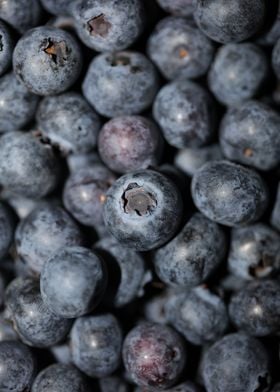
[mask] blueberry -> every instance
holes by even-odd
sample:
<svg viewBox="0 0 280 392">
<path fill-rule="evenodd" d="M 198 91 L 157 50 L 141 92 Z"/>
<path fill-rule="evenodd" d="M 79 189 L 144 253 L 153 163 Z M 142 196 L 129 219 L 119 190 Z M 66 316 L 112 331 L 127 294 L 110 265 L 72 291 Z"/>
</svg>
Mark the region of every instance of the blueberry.
<svg viewBox="0 0 280 392">
<path fill-rule="evenodd" d="M 124 247 L 112 237 L 108 237 L 96 242 L 95 247 L 96 251 L 101 254 L 107 264 L 110 274 L 110 268 L 113 268 L 112 263 L 114 261 L 120 273 L 120 280 L 118 283 L 116 291 L 114 294 L 114 307 L 120 307 L 126 305 L 138 296 L 144 280 L 145 268 L 144 260 L 141 255 L 130 249 Z M 115 274 L 111 277 L 109 273 L 109 278 L 116 278 Z M 111 284 L 107 289 L 113 288 Z"/>
<path fill-rule="evenodd" d="M 40 288 L 43 301 L 54 314 L 66 318 L 76 318 L 90 312 L 100 301 L 106 288 L 107 278 L 105 267 L 102 260 L 93 252 L 85 248 L 79 247 L 67 247 L 61 249 L 45 262 L 41 273 L 40 282 Z"/>
<path fill-rule="evenodd" d="M 276 197 L 273 208 L 271 216 L 270 222 L 273 227 L 279 231 L 280 231 L 280 183 L 278 183 L 277 194 L 276 192 Z"/>
<path fill-rule="evenodd" d="M 115 118 L 105 124 L 99 133 L 98 142 L 98 148 L 101 158 L 108 167 L 112 170 L 120 173 L 124 173 L 135 170 L 141 169 L 145 169 L 151 166 L 156 166 L 159 162 L 162 151 L 162 140 L 161 135 L 156 125 L 151 121 L 141 116 L 124 116 Z"/>
<path fill-rule="evenodd" d="M 202 389 L 191 381 L 187 381 L 172 387 L 167 389 L 167 390 L 165 389 L 166 392 L 202 392 Z M 150 390 L 139 388 L 137 388 L 133 391 L 136 392 L 148 392 L 152 390 L 148 389 Z"/>
<path fill-rule="evenodd" d="M 171 80 L 177 78 L 196 78 L 205 74 L 210 66 L 214 52 L 214 47 L 210 40 L 196 27 L 192 21 L 183 18 L 175 17 L 168 17 L 163 19 L 156 25 L 155 29 L 149 38 L 147 48 L 149 56 L 157 66 L 166 79 Z"/>
<path fill-rule="evenodd" d="M 192 15 L 194 9 L 193 2 L 192 0 L 156 0 L 159 4 L 165 11 L 175 15 L 188 17 Z"/>
<path fill-rule="evenodd" d="M 255 221 L 260 218 L 266 208 L 268 196 L 266 187 L 262 179 L 259 174 L 252 170 L 227 161 L 214 161 L 204 165 L 193 177 L 192 182 L 192 194 L 193 200 L 197 208 L 206 216 L 210 219 L 218 223 L 228 226 L 233 226 L 244 225 Z"/>
<path fill-rule="evenodd" d="M 143 4 L 141 0 L 78 0 L 72 11 L 75 21 L 76 29 L 79 36 L 85 45 L 97 51 L 103 52 L 111 52 L 125 49 L 135 42 L 144 29 L 145 19 Z"/>
<path fill-rule="evenodd" d="M 0 18 L 6 22 L 13 27 L 17 31 L 22 34 L 31 28 L 37 26 L 41 20 L 42 14 L 42 8 L 39 0 L 11 0 L 7 1 L 1 1 L 0 6 Z"/>
<path fill-rule="evenodd" d="M 267 353 L 263 345 L 256 339 L 240 333 L 235 333 L 227 335 L 218 341 L 211 347 L 207 350 L 203 359 L 202 372 L 205 385 L 207 392 L 219 392 L 217 391 L 235 392 L 240 391 L 245 392 L 268 391 L 270 378 L 269 374 L 268 357 Z"/>
<path fill-rule="evenodd" d="M 122 332 L 116 318 L 110 314 L 103 314 L 105 315 L 83 317 L 76 320 L 71 331 L 71 345 L 73 362 L 78 368 L 90 377 L 104 377 L 109 375 L 115 371 L 120 365 L 122 341 Z"/>
<path fill-rule="evenodd" d="M 80 94 L 68 92 L 58 96 L 46 97 L 41 101 L 36 115 L 39 128 L 43 135 L 49 139 L 51 143 L 58 146 L 64 153 L 70 152 L 79 153 L 77 152 L 85 153 L 91 150 L 96 146 L 97 135 L 101 126 L 99 117 Z"/>
<path fill-rule="evenodd" d="M 30 390 L 36 367 L 34 359 L 29 349 L 23 344 L 19 342 L 13 341 L 7 341 L 5 342 L 0 342 L 0 390 L 4 392 L 19 392 L 26 391 Z"/>
<path fill-rule="evenodd" d="M 146 251 L 158 247 L 168 241 L 175 233 L 180 223 L 182 210 L 182 203 L 181 196 L 174 183 L 162 174 L 151 170 L 140 170 L 121 176 L 108 191 L 103 212 L 105 224 L 113 236 L 125 246 L 132 248 L 139 251 Z"/>
<path fill-rule="evenodd" d="M 264 0 L 236 0 L 229 2 L 226 0 L 196 0 L 194 3 L 194 17 L 197 24 L 202 31 L 208 36 L 215 41 L 223 43 L 237 42 L 242 41 L 247 39 L 259 31 L 263 24 L 265 15 L 265 4 Z"/>
<path fill-rule="evenodd" d="M 158 390 L 166 389 L 175 383 L 183 370 L 186 360 L 186 352 L 184 343 L 179 334 L 169 327 L 154 323 L 145 322 L 133 328 L 128 334 L 125 339 L 123 347 L 123 359 L 125 367 L 134 382 L 141 387 L 154 388 Z"/>
<path fill-rule="evenodd" d="M 106 199 L 106 193 L 116 179 L 115 175 L 100 163 L 90 164 L 74 171 L 69 177 L 65 184 L 63 195 L 63 201 L 66 209 L 82 224 L 92 227 L 103 225 L 103 217 L 102 215 L 103 205 Z"/>
<path fill-rule="evenodd" d="M 223 119 L 220 128 L 220 143 L 223 154 L 229 159 L 262 170 L 270 170 L 279 164 L 280 160 L 280 136 L 279 132 L 280 122 L 280 117 L 278 113 L 261 102 L 253 101 L 248 101 L 241 106 L 236 108 L 231 108 L 227 113 Z"/>
<path fill-rule="evenodd" d="M 268 74 L 268 65 L 266 57 L 264 53 L 257 45 L 250 43 L 244 43 L 236 44 L 232 43 L 223 46 L 219 49 L 213 62 L 209 73 L 208 80 L 209 87 L 215 96 L 222 104 L 231 106 L 235 105 L 239 105 L 245 101 L 255 96 L 259 91 Z"/>
<path fill-rule="evenodd" d="M 71 8 L 74 4 L 76 0 L 40 0 L 43 6 L 48 12 L 57 16 L 58 15 L 62 15 L 62 16 L 70 14 L 72 8 Z"/>
<path fill-rule="evenodd" d="M 280 269 L 280 237 L 278 233 L 265 224 L 260 223 L 241 228 L 232 229 L 230 250 L 228 257 L 228 265 L 231 273 L 243 279 L 250 280 L 257 278 L 265 278 L 278 273 Z"/>
<path fill-rule="evenodd" d="M 22 341 L 29 345 L 37 347 L 48 347 L 53 345 L 65 338 L 72 324 L 71 320 L 61 318 L 52 313 L 42 300 L 40 293 L 39 281 L 33 278 L 25 277 L 27 278 L 17 278 L 11 282 L 6 291 L 6 303 L 9 313 L 9 317 L 13 323 Z"/>
<path fill-rule="evenodd" d="M 7 254 L 12 243 L 14 238 L 15 220 L 14 214 L 8 206 L 1 202 L 0 203 L 0 258 L 2 259 Z"/>
<path fill-rule="evenodd" d="M 12 33 L 9 27 L 4 22 L 0 20 L 0 75 L 2 75 L 10 66 L 12 62 L 12 55 L 14 47 L 14 40 L 12 36 Z"/>
<path fill-rule="evenodd" d="M 273 6 L 270 10 L 273 12 L 273 16 L 274 18 L 273 23 L 268 26 L 270 27 L 266 29 L 257 39 L 257 43 L 264 46 L 273 46 L 277 41 L 280 37 L 280 4 L 277 0 L 278 6 L 278 10 L 276 16 L 275 14 L 275 10 L 273 10 Z"/>
<path fill-rule="evenodd" d="M 223 300 L 204 287 L 198 287 L 180 294 L 176 294 L 170 297 L 167 301 L 165 310 L 169 323 L 190 342 L 197 345 L 202 345 L 211 342 L 213 342 L 222 337 L 228 325 L 227 309 Z"/>
<path fill-rule="evenodd" d="M 16 77 L 26 86 L 29 91 L 39 95 L 52 95 L 60 93 L 68 89 L 73 85 L 80 73 L 82 64 L 82 56 L 80 48 L 75 38 L 70 33 L 54 27 L 44 26 L 32 29 L 22 36 L 16 45 L 13 55 L 13 66 Z"/>
<path fill-rule="evenodd" d="M 0 139 L 0 182 L 3 187 L 8 189 L 13 193 L 30 198 L 40 198 L 53 191 L 57 184 L 60 172 L 59 162 L 52 149 L 49 145 L 44 143 L 34 134 L 30 132 L 26 133 L 14 131 L 4 134 Z"/>
<path fill-rule="evenodd" d="M 90 65 L 83 83 L 82 88 L 84 96 L 95 109 L 99 113 L 107 117 L 114 117 L 124 115 L 138 114 L 151 105 L 158 89 L 158 75 L 154 66 L 142 53 L 127 51 L 108 54 L 102 54 L 95 57 Z"/>
<path fill-rule="evenodd" d="M 277 333 L 279 331 L 280 323 L 280 314 L 279 310 L 280 306 L 280 286 L 277 281 L 269 280 L 264 280 L 262 281 L 255 281 L 251 282 L 232 296 L 229 306 L 229 312 L 231 320 L 237 328 L 253 336 L 265 336 Z"/>
<path fill-rule="evenodd" d="M 167 142 L 171 145 L 178 148 L 193 147 L 199 147 L 211 141 L 213 134 L 213 117 L 212 119 L 213 107 L 210 108 L 212 102 L 208 93 L 200 86 L 193 82 L 185 80 L 178 80 L 163 86 L 156 97 L 153 107 L 153 114 L 155 119 L 161 127 L 164 136 Z"/>
<path fill-rule="evenodd" d="M 1 103 L 0 108 L 0 132 L 14 131 L 14 130 L 23 128 L 26 124 L 32 120 L 35 114 L 39 97 L 29 92 L 24 85 L 18 81 L 12 72 L 7 74 L 6 74 L 0 78 L 0 99 Z"/>
<path fill-rule="evenodd" d="M 100 392 L 127 392 L 130 390 L 128 385 L 125 381 L 120 378 L 116 376 L 112 376 L 110 377 L 100 378 L 99 380 L 99 384 Z"/>
<path fill-rule="evenodd" d="M 17 252 L 21 259 L 23 259 L 30 269 L 39 274 L 46 260 L 63 247 L 70 246 L 76 246 L 83 245 L 84 242 L 82 234 L 76 223 L 63 208 L 52 203 L 40 203 L 26 218 L 22 220 L 17 228 L 15 237 Z"/>
<path fill-rule="evenodd" d="M 74 153 L 67 156 L 67 163 L 70 173 L 71 174 L 72 174 L 81 169 L 88 168 L 88 166 L 93 166 L 98 163 L 99 164 L 101 164 L 101 160 L 98 153 L 95 151 L 89 151 L 91 152 L 83 153 Z"/>
<path fill-rule="evenodd" d="M 219 144 L 211 144 L 213 145 L 206 146 L 199 148 L 186 148 L 178 151 L 175 156 L 174 163 L 177 167 L 187 175 L 191 177 L 206 163 L 210 161 L 218 160 L 222 160 L 222 153 Z"/>
<path fill-rule="evenodd" d="M 146 301 L 144 305 L 144 315 L 146 320 L 152 322 L 160 324 L 168 324 L 168 316 L 166 312 L 166 303 L 173 293 L 173 290 L 164 290 L 161 294 L 157 295 Z"/>
<path fill-rule="evenodd" d="M 175 238 L 155 252 L 154 261 L 156 272 L 162 281 L 169 285 L 174 286 L 191 287 L 199 284 L 209 277 L 209 276 L 219 264 L 222 260 L 225 254 L 226 248 L 226 243 L 224 234 L 222 230 L 216 223 L 212 222 L 201 214 L 196 212 L 183 228 L 182 230 Z"/>
<path fill-rule="evenodd" d="M 37 376 L 32 386 L 32 392 L 72 392 L 89 392 L 89 389 L 86 383 L 84 376 L 75 367 L 71 365 L 59 364 L 53 364 L 40 372 Z"/>
<path fill-rule="evenodd" d="M 18 336 L 12 325 L 12 323 L 8 320 L 6 320 L 5 312 L 1 313 L 0 314 L 0 342 L 7 341 L 18 340 Z M 0 378 L 1 380 L 1 375 Z"/>
</svg>

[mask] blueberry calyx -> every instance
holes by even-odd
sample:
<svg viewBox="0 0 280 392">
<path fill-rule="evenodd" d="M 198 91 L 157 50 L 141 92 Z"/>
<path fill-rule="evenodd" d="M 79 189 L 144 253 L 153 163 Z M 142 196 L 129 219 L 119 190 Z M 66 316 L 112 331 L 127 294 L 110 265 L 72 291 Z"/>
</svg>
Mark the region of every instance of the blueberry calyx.
<svg viewBox="0 0 280 392">
<path fill-rule="evenodd" d="M 110 22 L 107 21 L 104 14 L 101 14 L 91 19 L 87 22 L 88 30 L 91 36 L 92 35 L 97 35 L 103 38 L 105 38 L 108 34 L 111 27 L 111 26 Z"/>
<path fill-rule="evenodd" d="M 56 64 L 60 65 L 61 66 L 63 65 L 67 58 L 67 54 L 68 50 L 65 41 L 61 41 L 57 42 L 54 41 L 50 38 L 48 38 L 46 47 L 43 49 L 46 54 L 50 56 L 51 60 Z"/>
<path fill-rule="evenodd" d="M 127 188 L 123 194 L 123 199 L 124 203 L 123 205 L 125 213 L 129 214 L 135 212 L 138 216 L 142 216 L 150 214 L 157 206 L 157 202 L 155 198 L 152 194 L 136 183 L 131 183 L 133 184 L 129 184 Z"/>
</svg>

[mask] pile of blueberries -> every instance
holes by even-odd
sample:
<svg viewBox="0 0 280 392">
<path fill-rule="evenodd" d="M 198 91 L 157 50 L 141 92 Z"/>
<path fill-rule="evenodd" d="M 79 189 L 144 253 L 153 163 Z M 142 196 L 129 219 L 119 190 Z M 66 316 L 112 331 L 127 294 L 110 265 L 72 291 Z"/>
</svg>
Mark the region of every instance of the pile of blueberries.
<svg viewBox="0 0 280 392">
<path fill-rule="evenodd" d="M 280 392 L 280 36 L 280 0 L 0 0 L 0 392 L 270 392 Z"/>
</svg>

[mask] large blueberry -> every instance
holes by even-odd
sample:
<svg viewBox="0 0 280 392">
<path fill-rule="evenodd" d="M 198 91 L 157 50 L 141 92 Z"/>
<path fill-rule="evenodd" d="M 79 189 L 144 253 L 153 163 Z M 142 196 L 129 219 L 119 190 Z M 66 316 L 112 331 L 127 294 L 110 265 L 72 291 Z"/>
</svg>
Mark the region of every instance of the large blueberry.
<svg viewBox="0 0 280 392">
<path fill-rule="evenodd" d="M 7 1 L 0 1 L 0 18 L 6 22 L 13 27 L 17 31 L 22 34 L 33 27 L 37 26 L 40 22 L 42 14 L 42 8 L 39 0 L 11 0 Z"/>
<path fill-rule="evenodd" d="M 12 55 L 14 47 L 14 41 L 11 30 L 10 29 L 4 22 L 0 20 L 0 75 L 1 75 L 10 67 L 12 60 Z"/>
</svg>

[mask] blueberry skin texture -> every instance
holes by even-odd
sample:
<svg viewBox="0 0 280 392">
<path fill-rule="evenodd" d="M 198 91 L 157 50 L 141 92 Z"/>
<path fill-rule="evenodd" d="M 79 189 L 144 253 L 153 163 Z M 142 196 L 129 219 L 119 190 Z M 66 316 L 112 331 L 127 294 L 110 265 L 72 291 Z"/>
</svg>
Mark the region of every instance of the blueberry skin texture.
<svg viewBox="0 0 280 392">
<path fill-rule="evenodd" d="M 37 376 L 33 383 L 31 391 L 34 392 L 67 392 L 89 392 L 89 389 L 87 385 L 84 377 L 77 368 L 71 365 L 59 364 L 53 364 L 40 372 Z"/>
<path fill-rule="evenodd" d="M 267 205 L 268 194 L 266 186 L 259 174 L 252 170 L 228 161 L 214 161 L 204 165 L 193 177 L 191 187 L 193 201 L 198 209 L 207 217 L 215 222 L 228 226 L 233 226 L 245 225 L 253 222 L 260 218 L 264 211 Z"/>
<path fill-rule="evenodd" d="M 175 15 L 187 17 L 192 16 L 194 10 L 193 1 L 191 0 L 157 0 L 157 1 L 161 8 L 162 8 L 167 12 Z"/>
<path fill-rule="evenodd" d="M 261 28 L 264 21 L 265 13 L 265 4 L 263 0 L 236 0 L 229 3 L 227 0 L 196 0 L 194 3 L 194 17 L 198 26 L 203 32 L 205 34 L 213 40 L 222 43 L 240 42 L 247 39 L 256 33 Z"/>
<path fill-rule="evenodd" d="M 0 203 L 0 259 L 2 259 L 7 254 L 12 243 L 14 239 L 15 221 L 14 216 L 11 210 L 8 206 L 1 202 Z"/>
<path fill-rule="evenodd" d="M 156 272 L 162 281 L 169 285 L 176 287 L 192 287 L 204 282 L 214 270 L 221 263 L 226 251 L 226 241 L 225 236 L 221 228 L 215 223 L 211 221 L 199 213 L 195 213 L 175 238 L 155 252 L 153 260 Z"/>
<path fill-rule="evenodd" d="M 95 227 L 104 225 L 102 211 L 103 213 L 103 206 L 106 199 L 106 194 L 111 185 L 115 182 L 116 176 L 101 163 L 95 163 L 76 170 L 69 176 L 65 184 L 63 195 L 63 202 L 66 209 L 81 223 L 90 227 Z"/>
<path fill-rule="evenodd" d="M 28 90 L 33 93 L 39 95 L 52 95 L 61 93 L 68 89 L 74 84 L 80 73 L 82 65 L 82 56 L 80 48 L 75 38 L 69 33 L 61 29 L 49 26 L 42 26 L 30 30 L 22 36 L 17 43 L 13 53 L 13 67 L 15 74 L 19 81 L 23 83 Z"/>
<path fill-rule="evenodd" d="M 236 108 L 232 108 L 227 112 L 222 121 L 220 127 L 220 145 L 223 153 L 226 158 L 255 168 L 263 171 L 270 170 L 278 165 L 280 161 L 280 136 L 279 132 L 280 122 L 280 117 L 278 113 L 261 102 L 253 101 L 248 101 L 241 106 Z"/>
<path fill-rule="evenodd" d="M 186 338 L 186 340 L 196 345 L 201 345 L 216 341 L 221 337 L 222 337 L 228 326 L 228 318 L 226 305 L 223 300 L 216 295 L 211 293 L 209 290 L 203 287 L 198 287 L 181 294 L 171 295 L 166 304 L 165 309 L 169 323 Z"/>
<path fill-rule="evenodd" d="M 207 71 L 212 61 L 214 53 L 214 47 L 211 41 L 195 26 L 193 22 L 184 18 L 174 17 L 168 17 L 161 20 L 156 26 L 149 38 L 147 46 L 147 51 L 150 58 L 156 65 L 166 79 L 173 80 L 176 78 L 184 79 L 189 78 L 196 78 L 204 75 Z"/>
<path fill-rule="evenodd" d="M 12 37 L 12 33 L 9 27 L 4 22 L 0 20 L 0 75 L 2 75 L 10 66 L 12 62 L 12 55 L 14 47 L 14 41 Z"/>
<path fill-rule="evenodd" d="M 231 273 L 236 276 L 246 280 L 252 280 L 256 278 L 266 278 L 270 276 L 275 275 L 279 272 L 280 266 L 280 238 L 279 234 L 267 225 L 260 223 L 259 223 L 245 227 L 234 228 L 231 233 L 231 241 L 228 259 L 228 266 Z"/>
<path fill-rule="evenodd" d="M 0 342 L 0 388 L 1 392 L 17 392 L 28 391 L 31 386 L 34 376 L 36 367 L 34 359 L 29 349 L 23 344 L 19 342 L 13 341 L 8 341 L 4 342 Z"/>
<path fill-rule="evenodd" d="M 79 369 L 90 377 L 98 377 L 98 378 L 107 376 L 114 372 L 120 365 L 122 341 L 122 332 L 116 317 L 110 314 L 103 314 L 105 315 L 83 317 L 77 319 L 74 323 L 71 333 L 71 340 L 72 358 L 74 363 Z"/>
<path fill-rule="evenodd" d="M 44 9 L 55 16 L 60 15 L 64 16 L 70 14 L 71 8 L 74 4 L 75 0 L 40 0 Z"/>
<path fill-rule="evenodd" d="M 104 264 L 101 258 L 95 253 L 85 248 L 79 247 L 69 247 L 61 249 L 45 262 L 40 277 L 40 289 L 43 301 L 53 313 L 64 318 L 76 318 L 92 311 L 100 301 L 104 293 L 107 282 L 107 272 Z"/>
<path fill-rule="evenodd" d="M 100 156 L 104 163 L 112 170 L 119 173 L 124 173 L 140 169 L 145 169 L 149 167 L 155 166 L 159 163 L 162 153 L 163 141 L 158 127 L 150 120 L 142 116 L 124 116 L 114 118 L 107 122 L 102 128 L 98 137 L 98 148 Z"/>
<path fill-rule="evenodd" d="M 183 172 L 187 175 L 191 177 L 206 163 L 210 161 L 221 160 L 223 159 L 222 153 L 219 144 L 211 144 L 213 145 L 206 146 L 199 148 L 187 148 L 179 150 L 176 154 L 174 160 L 174 164 Z"/>
<path fill-rule="evenodd" d="M 21 221 L 16 230 L 15 239 L 17 252 L 20 258 L 23 259 L 29 268 L 36 273 L 39 274 L 45 262 L 55 253 L 63 247 L 72 246 L 78 246 L 83 245 L 84 241 L 83 236 L 77 224 L 63 208 L 50 203 L 40 203 L 26 218 Z"/>
<path fill-rule="evenodd" d="M 42 8 L 39 0 L 11 0 L 7 1 L 1 1 L 0 8 L 0 18 L 10 25 L 21 34 L 25 33 L 26 31 L 39 24 L 42 14 Z"/>
<path fill-rule="evenodd" d="M 57 146 L 65 153 L 86 153 L 93 149 L 96 145 L 97 139 L 97 135 L 101 127 L 101 122 L 99 117 L 80 94 L 69 92 L 57 96 L 45 97 L 40 104 L 36 116 L 38 126 L 43 135 L 49 139 L 51 143 Z"/>
<path fill-rule="evenodd" d="M 49 310 L 49 309 L 44 303 L 40 294 L 39 280 L 29 277 L 24 278 L 17 278 L 11 282 L 6 291 L 6 305 L 9 313 L 9 317 L 13 323 L 15 328 L 23 342 L 31 346 L 44 348 L 45 347 L 50 347 L 65 338 L 71 327 L 72 321 L 57 316 Z"/>
<path fill-rule="evenodd" d="M 24 85 L 18 81 L 12 72 L 6 74 L 0 78 L 0 99 L 1 103 L 0 110 L 0 131 L 1 133 L 23 128 L 28 122 L 32 120 L 36 112 L 39 97 L 29 92 Z"/>
<path fill-rule="evenodd" d="M 173 182 L 163 175 L 157 172 L 150 170 L 140 170 L 121 176 L 113 185 L 107 193 L 107 197 L 104 205 L 103 212 L 104 222 L 109 232 L 124 246 L 139 251 L 145 251 L 153 249 L 162 245 L 170 239 L 176 232 L 180 223 L 182 212 L 182 201 L 180 193 Z"/>
<path fill-rule="evenodd" d="M 194 382 L 188 381 L 183 383 L 182 383 L 171 388 L 165 389 L 166 392 L 202 392 L 202 389 L 198 386 L 193 383 Z M 138 387 L 133 391 L 136 392 L 143 392 L 147 391 L 147 389 L 143 389 L 139 387 Z M 150 392 L 150 389 L 149 390 Z"/>
<path fill-rule="evenodd" d="M 43 142 L 31 132 L 26 133 L 14 131 L 4 134 L 0 139 L 0 182 L 2 186 L 13 193 L 30 198 L 38 199 L 43 197 L 53 191 L 56 186 L 60 176 L 59 162 L 51 147 Z"/>
<path fill-rule="evenodd" d="M 95 244 L 95 251 L 104 251 L 100 254 L 102 255 L 109 268 L 110 259 L 106 260 L 106 251 L 112 257 L 117 264 L 120 270 L 120 282 L 117 288 L 114 298 L 114 307 L 120 307 L 129 303 L 138 296 L 143 284 L 145 271 L 146 271 L 144 260 L 141 255 L 130 249 L 124 247 L 114 237 L 108 237 L 102 239 Z"/>
<path fill-rule="evenodd" d="M 144 322 L 131 330 L 125 338 L 123 346 L 123 359 L 124 365 L 131 378 L 136 384 L 140 386 L 158 390 L 162 390 L 172 386 L 176 382 L 184 367 L 187 355 L 185 348 L 184 343 L 179 334 L 169 327 L 154 323 Z"/>
<path fill-rule="evenodd" d="M 239 105 L 245 101 L 255 96 L 259 91 L 268 74 L 268 65 L 266 57 L 263 51 L 256 45 L 252 43 L 243 43 L 237 44 L 233 43 L 222 46 L 218 51 L 209 71 L 208 80 L 208 84 L 210 89 L 220 103 L 229 106 Z"/>
<path fill-rule="evenodd" d="M 204 356 L 202 364 L 202 375 L 207 392 L 235 392 L 239 391 L 246 392 L 256 392 L 260 386 L 261 391 L 268 391 L 269 387 L 263 389 L 263 385 L 268 385 L 270 377 L 269 374 L 268 355 L 263 345 L 256 339 L 241 333 L 234 333 L 225 336 L 208 349 Z"/>
<path fill-rule="evenodd" d="M 236 327 L 236 328 L 245 332 L 250 335 L 260 337 L 275 334 L 279 331 L 280 321 L 280 314 L 279 310 L 280 306 L 280 286 L 277 281 L 269 280 L 265 280 L 261 281 L 253 281 L 232 296 L 229 306 L 229 313 L 231 320 Z"/>
<path fill-rule="evenodd" d="M 99 379 L 99 386 L 100 392 L 129 392 L 129 386 L 125 381 L 120 378 L 116 376 L 110 376 L 112 377 L 107 377 Z"/>
<path fill-rule="evenodd" d="M 193 147 L 200 147 L 210 142 L 213 135 L 213 120 L 212 116 L 213 110 L 211 106 L 212 101 L 207 91 L 197 84 L 193 82 L 185 80 L 177 80 L 162 87 L 155 99 L 153 106 L 153 116 L 161 128 L 164 137 L 170 145 L 177 148 Z"/>
<path fill-rule="evenodd" d="M 128 115 L 137 114 L 148 108 L 152 103 L 159 87 L 158 74 L 153 64 L 141 53 L 128 51 L 109 54 L 102 54 L 95 57 L 91 62 L 82 85 L 82 90 L 85 97 L 98 113 L 108 118 L 124 115 Z"/>
<path fill-rule="evenodd" d="M 77 33 L 84 44 L 90 48 L 100 52 L 112 52 L 125 49 L 135 42 L 142 32 L 145 24 L 145 19 L 143 3 L 139 0 L 104 0 L 101 2 L 98 0 L 79 0 L 74 6 L 72 13 L 74 17 L 76 29 Z"/>
</svg>

